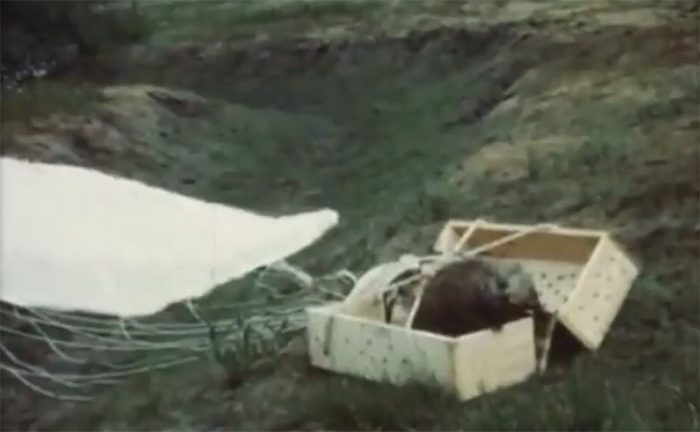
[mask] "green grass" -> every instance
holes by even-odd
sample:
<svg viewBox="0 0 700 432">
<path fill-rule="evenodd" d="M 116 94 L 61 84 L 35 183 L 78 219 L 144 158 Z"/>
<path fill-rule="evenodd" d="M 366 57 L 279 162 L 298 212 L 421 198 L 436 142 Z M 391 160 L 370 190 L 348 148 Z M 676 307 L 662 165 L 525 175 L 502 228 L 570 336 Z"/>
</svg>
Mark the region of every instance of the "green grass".
<svg viewBox="0 0 700 432">
<path fill-rule="evenodd" d="M 154 40 L 159 42 L 196 41 L 215 41 L 245 39 L 261 34 L 273 36 L 293 34 L 306 31 L 310 28 L 322 28 L 351 25 L 354 19 L 364 19 L 369 15 L 387 8 L 385 3 L 369 0 L 361 0 L 350 2 L 342 0 L 331 0 L 275 1 L 265 0 L 263 1 L 217 1 L 204 3 L 184 2 L 165 5 L 143 2 L 141 8 L 143 15 L 157 33 Z"/>
<path fill-rule="evenodd" d="M 324 429 L 339 430 L 569 430 L 654 430 L 655 426 L 645 422 L 636 405 L 635 398 L 625 390 L 630 385 L 640 390 L 649 384 L 626 382 L 622 379 L 613 381 L 596 376 L 591 368 L 576 367 L 563 381 L 553 384 L 540 379 L 512 389 L 507 396 L 503 393 L 486 396 L 480 399 L 460 404 L 449 396 L 427 387 L 416 385 L 397 387 L 368 388 L 366 384 L 349 381 L 334 383 L 335 392 L 330 389 L 314 405 L 317 419 Z M 665 396 L 672 396 L 668 390 L 662 390 Z"/>
<path fill-rule="evenodd" d="M 664 28 L 646 42 L 620 36 L 625 29 L 603 27 L 567 42 L 561 21 L 538 31 L 551 32 L 522 43 L 513 41 L 527 26 L 509 31 L 488 26 L 499 11 L 488 9 L 488 20 L 463 38 L 451 33 L 418 53 L 409 51 L 406 41 L 380 40 L 367 46 L 329 47 L 330 53 L 308 61 L 289 51 L 289 41 L 271 47 L 267 60 L 258 60 L 261 47 L 241 58 L 226 50 L 201 60 L 162 61 L 154 70 L 135 59 L 125 83 L 144 82 L 191 90 L 207 97 L 210 113 L 200 118 L 186 118 L 150 100 L 142 89 L 107 98 L 101 109 L 113 109 L 127 118 L 117 125 L 126 142 L 144 144 L 104 161 L 84 161 L 192 195 L 267 211 L 292 211 L 328 205 L 340 211 L 341 226 L 293 260 L 315 274 L 346 267 L 361 272 L 381 257 L 426 250 L 445 219 L 482 217 L 503 222 L 551 222 L 595 228 L 622 229 L 622 240 L 642 262 L 642 272 L 599 352 L 582 354 L 571 367 L 466 403 L 419 385 L 395 388 L 329 374 L 306 376 L 285 359 L 276 360 L 274 371 L 257 363 L 270 353 L 247 346 L 222 346 L 222 355 L 181 368 L 135 377 L 116 390 L 101 393 L 94 402 L 44 417 L 39 426 L 50 429 L 184 429 L 455 430 L 698 430 L 698 323 L 697 164 L 698 123 L 680 121 L 697 117 L 698 83 L 694 64 L 678 64 L 669 51 L 656 48 L 666 34 Z M 283 3 L 183 4 L 173 7 L 143 5 L 144 14 L 160 22 L 154 41 L 219 40 L 239 31 L 246 36 L 276 28 L 279 37 L 301 31 L 311 22 L 326 28 L 364 17 L 370 21 L 386 8 L 369 2 L 287 2 Z M 454 12 L 470 19 L 480 18 L 456 2 L 403 2 L 393 9 L 395 22 L 418 24 L 423 13 L 448 21 Z M 259 297 L 249 278 L 219 287 L 201 306 Z M 480 100 L 487 111 L 475 122 L 443 127 Z M 226 388 L 226 374 L 247 371 L 251 376 L 234 389 Z M 606 56 L 610 38 L 626 45 L 624 58 Z M 500 165 L 480 153 L 506 144 Z"/>
<path fill-rule="evenodd" d="M 20 90 L 4 90 L 0 104 L 0 117 L 5 124 L 13 121 L 18 122 L 27 122 L 33 119 L 39 119 L 55 113 L 68 114 L 84 114 L 92 111 L 99 100 L 99 91 L 94 87 L 89 85 L 83 86 L 68 85 L 59 82 L 45 81 L 41 81 Z"/>
</svg>

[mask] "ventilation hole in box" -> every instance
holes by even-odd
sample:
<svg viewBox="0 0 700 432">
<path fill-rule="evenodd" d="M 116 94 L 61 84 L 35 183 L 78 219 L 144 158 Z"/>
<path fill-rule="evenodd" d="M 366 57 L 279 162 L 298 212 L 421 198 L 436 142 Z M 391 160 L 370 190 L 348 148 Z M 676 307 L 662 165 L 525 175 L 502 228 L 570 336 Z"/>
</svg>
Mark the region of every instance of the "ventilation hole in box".
<svg viewBox="0 0 700 432">
<path fill-rule="evenodd" d="M 349 337 L 345 337 L 344 341 L 346 342 L 344 343 L 349 343 L 350 341 L 349 342 Z"/>
<path fill-rule="evenodd" d="M 402 364 L 407 365 L 408 363 L 408 359 L 405 358 L 401 360 L 401 362 Z"/>
<path fill-rule="evenodd" d="M 382 358 L 382 363 L 386 364 L 387 362 L 387 358 L 385 357 Z"/>
<path fill-rule="evenodd" d="M 579 305 L 578 308 L 579 311 L 583 311 L 584 310 L 584 306 L 583 305 Z"/>
<path fill-rule="evenodd" d="M 599 317 L 600 316 L 596 315 L 593 317 L 593 321 L 597 323 L 599 321 Z"/>
<path fill-rule="evenodd" d="M 557 276 L 556 279 L 558 281 L 559 281 L 563 280 L 566 276 L 561 274 Z"/>
<path fill-rule="evenodd" d="M 598 291 L 594 291 L 592 294 L 592 298 L 598 298 L 600 295 Z"/>
</svg>

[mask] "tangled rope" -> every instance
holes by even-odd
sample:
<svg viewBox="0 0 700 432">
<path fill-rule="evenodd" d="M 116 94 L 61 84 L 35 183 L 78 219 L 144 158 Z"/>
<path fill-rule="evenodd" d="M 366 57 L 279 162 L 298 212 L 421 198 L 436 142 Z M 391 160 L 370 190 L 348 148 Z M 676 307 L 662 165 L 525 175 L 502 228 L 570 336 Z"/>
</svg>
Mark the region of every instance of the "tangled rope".
<svg viewBox="0 0 700 432">
<path fill-rule="evenodd" d="M 0 370 L 35 392 L 51 398 L 72 401 L 91 400 L 90 390 L 100 385 L 113 385 L 133 376 L 194 362 L 220 348 L 253 349 L 263 345 L 276 344 L 305 328 L 305 306 L 342 298 L 343 294 L 325 287 L 335 282 L 351 286 L 357 279 L 347 270 L 314 278 L 299 268 L 282 261 L 260 270 L 254 282 L 254 289 L 269 296 L 251 301 L 217 304 L 202 311 L 189 301 L 186 305 L 192 316 L 187 322 L 150 319 L 125 319 L 97 316 L 89 316 L 59 311 L 20 307 L 4 303 L 0 309 L 2 319 L 0 349 Z M 270 278 L 278 276 L 295 285 L 295 291 L 284 293 Z M 26 350 L 43 350 L 42 361 L 29 359 Z M 222 314 L 235 318 L 207 319 Z M 217 334 L 216 342 L 211 339 L 212 331 Z"/>
</svg>

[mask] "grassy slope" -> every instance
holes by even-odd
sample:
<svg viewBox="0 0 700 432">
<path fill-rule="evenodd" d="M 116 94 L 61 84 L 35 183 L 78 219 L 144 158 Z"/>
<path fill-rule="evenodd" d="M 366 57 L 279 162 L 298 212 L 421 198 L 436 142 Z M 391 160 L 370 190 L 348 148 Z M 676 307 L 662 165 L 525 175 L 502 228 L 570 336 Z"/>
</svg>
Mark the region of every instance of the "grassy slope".
<svg viewBox="0 0 700 432">
<path fill-rule="evenodd" d="M 225 100 L 206 121 L 172 118 L 160 110 L 157 125 L 140 126 L 152 134 L 147 141 L 158 157 L 124 155 L 81 163 L 100 164 L 199 196 L 262 209 L 296 209 L 327 204 L 339 209 L 344 219 L 340 229 L 297 260 L 322 272 L 346 266 L 361 271 L 377 259 L 427 247 L 444 219 L 482 217 L 518 222 L 550 221 L 590 227 L 621 228 L 620 236 L 643 261 L 643 272 L 599 353 L 583 355 L 567 374 L 556 374 L 462 405 L 420 388 L 394 389 L 333 376 L 307 377 L 289 362 L 281 362 L 275 372 L 262 372 L 235 390 L 227 390 L 204 363 L 188 369 L 134 378 L 117 392 L 105 394 L 93 404 L 48 415 L 38 424 L 44 428 L 200 428 L 245 429 L 298 428 L 355 429 L 698 429 L 698 207 L 698 129 L 697 26 L 691 18 L 665 18 L 672 6 L 650 11 L 640 2 L 598 2 L 585 7 L 566 2 L 501 2 L 469 4 L 428 2 L 362 3 L 289 1 L 283 4 L 235 6 L 231 3 L 143 8 L 162 27 L 154 37 L 159 47 L 146 50 L 123 78 L 185 88 Z M 278 41 L 240 57 L 237 50 L 212 49 L 211 41 L 237 40 L 265 32 Z M 331 41 L 325 55 L 294 54 L 284 38 L 305 32 Z M 427 38 L 429 44 L 417 53 L 422 36 L 413 30 L 437 25 L 470 26 L 466 36 L 447 30 Z M 196 60 L 182 49 L 163 56 L 164 46 L 183 41 L 211 48 Z M 349 47 L 335 46 L 336 41 L 368 34 L 380 39 Z M 159 140 L 155 131 L 168 131 L 180 124 L 185 137 Z M 461 115 L 473 120 L 447 129 L 443 124 Z M 131 143 L 144 132 L 125 133 Z M 183 175 L 195 179 L 194 185 L 182 185 Z M 162 149 L 173 142 L 177 143 L 173 155 Z M 502 23 L 516 23 L 516 28 L 495 27 Z M 476 28 L 487 36 L 474 41 Z M 152 163 L 165 155 L 166 164 Z"/>
</svg>

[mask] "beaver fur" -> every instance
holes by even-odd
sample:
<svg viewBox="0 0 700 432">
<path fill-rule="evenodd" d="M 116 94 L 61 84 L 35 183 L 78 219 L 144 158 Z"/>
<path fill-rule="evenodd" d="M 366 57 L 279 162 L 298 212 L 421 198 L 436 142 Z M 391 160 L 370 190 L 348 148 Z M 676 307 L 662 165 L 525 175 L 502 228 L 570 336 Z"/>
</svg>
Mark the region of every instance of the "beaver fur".
<svg viewBox="0 0 700 432">
<path fill-rule="evenodd" d="M 528 316 L 528 307 L 510 303 L 506 294 L 508 280 L 499 274 L 495 268 L 480 260 L 470 259 L 449 264 L 439 270 L 425 286 L 422 298 L 414 319 L 412 328 L 454 337 L 489 328 L 498 331 L 504 324 Z"/>
</svg>

